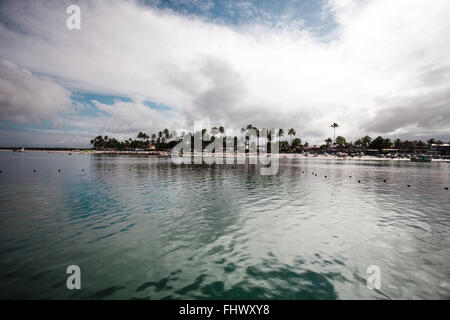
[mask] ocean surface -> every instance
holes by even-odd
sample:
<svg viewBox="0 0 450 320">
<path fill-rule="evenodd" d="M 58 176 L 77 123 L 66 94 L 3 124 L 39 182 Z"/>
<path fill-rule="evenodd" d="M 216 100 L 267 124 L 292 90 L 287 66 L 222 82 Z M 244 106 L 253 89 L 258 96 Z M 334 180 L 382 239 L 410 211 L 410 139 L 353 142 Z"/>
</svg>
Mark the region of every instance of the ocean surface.
<svg viewBox="0 0 450 320">
<path fill-rule="evenodd" d="M 169 157 L 61 154 L 42 152 L 0 152 L 0 299 L 3 299 L 256 299 L 450 299 L 450 190 L 450 165 L 446 163 L 413 163 L 402 161 L 384 161 L 281 159 L 279 173 L 274 176 L 261 176 L 255 165 L 173 165 Z M 68 290 L 66 267 L 77 264 L 81 269 L 81 290 Z M 380 289 L 369 290 L 366 283 L 368 266 L 380 267 Z"/>
</svg>

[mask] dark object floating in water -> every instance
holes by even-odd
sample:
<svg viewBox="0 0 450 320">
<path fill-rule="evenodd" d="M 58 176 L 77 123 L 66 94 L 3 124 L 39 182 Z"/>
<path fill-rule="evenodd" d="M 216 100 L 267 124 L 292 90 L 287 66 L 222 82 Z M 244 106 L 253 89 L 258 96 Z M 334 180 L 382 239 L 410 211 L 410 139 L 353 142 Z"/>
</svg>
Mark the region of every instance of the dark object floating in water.
<svg viewBox="0 0 450 320">
<path fill-rule="evenodd" d="M 432 158 L 430 156 L 426 156 L 422 155 L 423 156 L 415 156 L 411 157 L 411 162 L 432 162 Z"/>
<path fill-rule="evenodd" d="M 327 176 L 324 177 L 327 178 Z"/>
<path fill-rule="evenodd" d="M 411 185 L 407 185 L 408 189 L 410 186 Z"/>
<path fill-rule="evenodd" d="M 61 172 L 61 169 L 58 169 L 58 172 Z"/>
<path fill-rule="evenodd" d="M 33 172 L 36 173 L 38 171 L 34 169 Z"/>
<path fill-rule="evenodd" d="M 0 170 L 0 174 L 4 171 Z"/>
<path fill-rule="evenodd" d="M 352 176 L 349 176 L 349 178 L 352 178 Z"/>
<path fill-rule="evenodd" d="M 359 181 L 358 179 L 358 183 L 361 183 L 360 179 Z"/>
<path fill-rule="evenodd" d="M 386 183 L 386 180 L 384 180 L 384 183 Z"/>
<path fill-rule="evenodd" d="M 446 190 L 449 190 L 449 188 L 447 187 L 443 188 Z M 0 172 L 1 174 L 1 169 Z"/>
<path fill-rule="evenodd" d="M 82 173 L 83 172 L 86 170 L 82 169 Z"/>
</svg>

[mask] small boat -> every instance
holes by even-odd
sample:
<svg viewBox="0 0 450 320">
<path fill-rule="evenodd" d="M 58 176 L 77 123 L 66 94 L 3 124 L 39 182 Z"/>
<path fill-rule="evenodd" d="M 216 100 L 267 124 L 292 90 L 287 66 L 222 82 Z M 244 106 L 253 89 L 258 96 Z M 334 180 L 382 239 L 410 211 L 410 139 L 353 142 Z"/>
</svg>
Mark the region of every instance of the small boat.
<svg viewBox="0 0 450 320">
<path fill-rule="evenodd" d="M 411 162 L 432 162 L 432 158 L 429 156 L 422 155 L 420 156 L 412 156 L 411 158 Z"/>
</svg>

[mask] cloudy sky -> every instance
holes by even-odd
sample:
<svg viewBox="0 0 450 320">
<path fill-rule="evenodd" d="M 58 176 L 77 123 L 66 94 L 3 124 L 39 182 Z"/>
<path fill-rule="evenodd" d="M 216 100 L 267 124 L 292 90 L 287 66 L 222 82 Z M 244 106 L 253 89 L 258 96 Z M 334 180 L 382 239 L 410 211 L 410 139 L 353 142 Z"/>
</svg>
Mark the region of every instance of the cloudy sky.
<svg viewBox="0 0 450 320">
<path fill-rule="evenodd" d="M 353 140 L 367 134 L 414 139 L 438 138 L 450 141 L 450 0 L 257 0 L 230 1 L 222 0 L 74 1 L 0 1 L 0 146 L 88 146 L 90 138 L 98 134 L 127 138 L 141 131 L 152 133 L 167 127 L 179 131 L 192 129 L 194 120 L 202 120 L 214 126 L 224 125 L 230 133 L 250 123 L 258 127 L 295 128 L 299 137 L 312 143 L 319 143 L 333 134 L 330 123 L 337 122 L 341 126 L 336 133 Z M 81 30 L 68 30 L 66 7 L 76 3 L 81 9 Z"/>
</svg>

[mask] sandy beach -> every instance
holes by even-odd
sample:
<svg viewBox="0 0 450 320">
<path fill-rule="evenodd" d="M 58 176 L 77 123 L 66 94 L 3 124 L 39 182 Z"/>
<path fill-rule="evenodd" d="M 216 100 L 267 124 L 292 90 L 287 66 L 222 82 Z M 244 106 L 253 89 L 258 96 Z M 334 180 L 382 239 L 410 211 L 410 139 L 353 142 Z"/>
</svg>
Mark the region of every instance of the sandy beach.
<svg viewBox="0 0 450 320">
<path fill-rule="evenodd" d="M 349 156 L 327 155 L 310 155 L 286 153 L 281 153 L 276 155 L 272 155 L 272 157 L 277 157 L 281 159 L 293 159 L 316 160 L 339 160 L 368 161 L 410 161 L 410 158 L 404 157 L 384 157 L 386 158 L 366 155 L 360 156 Z M 26 149 L 23 151 L 16 151 L 21 153 L 40 152 L 75 155 L 93 155 L 98 154 L 121 155 L 137 155 L 144 156 L 142 155 L 153 156 L 171 156 L 170 151 L 115 151 L 83 150 L 46 150 Z M 450 159 L 433 159 L 432 162 L 446 162 L 450 163 Z M 224 153 L 223 158 L 231 157 L 236 157 L 238 154 L 228 154 Z M 215 153 L 203 153 L 203 156 L 210 157 L 215 157 Z M 251 158 L 260 156 L 253 153 L 247 154 L 246 157 Z M 0 151 L 15 151 L 14 149 L 1 149 Z M 196 157 L 200 155 L 193 155 Z M 188 156 L 186 153 L 184 156 Z"/>
</svg>

